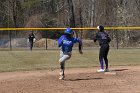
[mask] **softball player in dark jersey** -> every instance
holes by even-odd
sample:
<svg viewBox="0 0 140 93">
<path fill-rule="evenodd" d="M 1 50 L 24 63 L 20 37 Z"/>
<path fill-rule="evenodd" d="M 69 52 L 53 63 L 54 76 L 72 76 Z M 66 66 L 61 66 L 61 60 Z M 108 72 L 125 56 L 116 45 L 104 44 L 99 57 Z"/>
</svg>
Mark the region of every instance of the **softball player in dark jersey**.
<svg viewBox="0 0 140 93">
<path fill-rule="evenodd" d="M 33 32 L 31 32 L 28 36 L 28 40 L 30 44 L 30 50 L 32 51 L 34 40 L 35 42 L 35 36 Z"/>
<path fill-rule="evenodd" d="M 99 58 L 101 69 L 98 70 L 98 72 L 108 72 L 109 71 L 108 66 L 108 58 L 107 58 L 109 50 L 109 43 L 111 40 L 107 33 L 104 31 L 104 27 L 103 26 L 99 26 L 97 27 L 99 31 L 97 32 L 95 38 L 94 37 L 94 42 L 96 42 L 98 40 L 100 47 Z M 105 62 L 106 67 L 104 70 L 104 63 Z"/>
</svg>

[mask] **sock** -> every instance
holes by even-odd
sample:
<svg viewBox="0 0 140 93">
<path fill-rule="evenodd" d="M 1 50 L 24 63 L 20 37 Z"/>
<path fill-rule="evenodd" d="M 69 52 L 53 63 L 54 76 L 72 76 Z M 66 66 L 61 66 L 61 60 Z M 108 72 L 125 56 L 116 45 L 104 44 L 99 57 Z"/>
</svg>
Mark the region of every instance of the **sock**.
<svg viewBox="0 0 140 93">
<path fill-rule="evenodd" d="M 104 69 L 103 57 L 102 59 L 101 57 L 100 62 L 101 69 Z"/>
<path fill-rule="evenodd" d="M 105 59 L 106 69 L 108 69 L 108 59 Z"/>
<path fill-rule="evenodd" d="M 61 62 L 60 67 L 60 73 L 61 71 L 63 76 L 64 75 L 65 63 L 63 62 Z"/>
</svg>

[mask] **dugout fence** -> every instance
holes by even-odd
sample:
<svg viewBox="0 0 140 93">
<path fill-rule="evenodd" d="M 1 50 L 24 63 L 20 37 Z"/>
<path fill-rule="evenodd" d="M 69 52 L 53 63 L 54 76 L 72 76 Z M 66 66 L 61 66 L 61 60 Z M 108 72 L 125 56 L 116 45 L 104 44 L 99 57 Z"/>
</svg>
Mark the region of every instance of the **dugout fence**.
<svg viewBox="0 0 140 93">
<path fill-rule="evenodd" d="M 0 50 L 29 50 L 29 48 L 28 35 L 30 31 L 33 31 L 36 36 L 36 41 L 34 44 L 34 49 L 32 50 L 41 50 L 54 49 L 58 49 L 57 44 L 57 40 L 58 38 L 63 32 L 66 28 L 0 28 Z M 140 48 L 140 27 L 106 27 L 105 30 L 110 36 L 112 40 L 110 44 L 111 47 L 114 48 L 118 49 L 121 48 Z M 72 28 L 74 32 L 75 31 L 78 32 L 78 37 L 82 39 L 83 43 L 83 49 L 92 49 L 98 47 L 98 43 L 94 43 L 92 39 L 93 39 L 93 37 L 97 31 L 97 29 L 95 28 Z M 57 38 L 50 38 L 50 35 L 55 35 L 53 36 Z M 43 36 L 39 33 L 42 32 L 43 34 Z M 54 32 L 55 33 L 50 33 L 50 32 Z M 77 46 L 76 44 L 75 49 Z M 58 37 L 58 33 L 59 33 L 59 35 Z"/>
</svg>

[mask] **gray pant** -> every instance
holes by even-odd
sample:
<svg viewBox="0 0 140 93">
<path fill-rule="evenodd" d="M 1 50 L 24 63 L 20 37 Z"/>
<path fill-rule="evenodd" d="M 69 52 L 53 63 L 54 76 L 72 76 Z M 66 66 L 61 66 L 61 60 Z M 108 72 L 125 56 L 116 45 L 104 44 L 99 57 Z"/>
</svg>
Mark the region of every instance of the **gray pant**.
<svg viewBox="0 0 140 93">
<path fill-rule="evenodd" d="M 60 53 L 60 57 L 59 62 L 61 63 L 65 63 L 65 61 L 71 58 L 71 52 L 65 53 L 64 54 L 61 50 Z"/>
<path fill-rule="evenodd" d="M 60 65 L 60 75 L 64 75 L 65 63 L 65 61 L 71 58 L 71 52 L 65 53 L 64 54 L 61 50 L 60 53 L 60 57 L 59 61 Z"/>
</svg>

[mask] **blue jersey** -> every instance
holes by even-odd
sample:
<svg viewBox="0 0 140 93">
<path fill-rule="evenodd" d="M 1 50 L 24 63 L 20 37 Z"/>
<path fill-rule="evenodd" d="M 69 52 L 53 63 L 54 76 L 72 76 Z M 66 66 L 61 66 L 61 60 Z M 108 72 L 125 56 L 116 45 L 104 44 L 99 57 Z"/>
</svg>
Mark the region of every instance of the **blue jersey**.
<svg viewBox="0 0 140 93">
<path fill-rule="evenodd" d="M 58 40 L 58 47 L 62 47 L 62 51 L 68 53 L 66 52 L 71 52 L 72 50 L 72 46 L 73 48 L 74 43 L 78 43 L 76 42 L 81 43 L 81 40 L 77 38 L 69 37 L 65 36 L 67 35 L 62 35 Z"/>
</svg>

